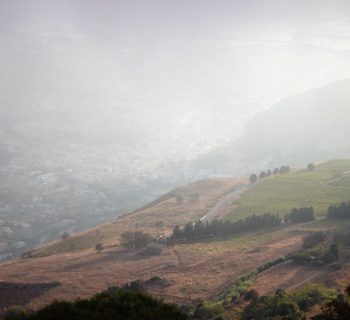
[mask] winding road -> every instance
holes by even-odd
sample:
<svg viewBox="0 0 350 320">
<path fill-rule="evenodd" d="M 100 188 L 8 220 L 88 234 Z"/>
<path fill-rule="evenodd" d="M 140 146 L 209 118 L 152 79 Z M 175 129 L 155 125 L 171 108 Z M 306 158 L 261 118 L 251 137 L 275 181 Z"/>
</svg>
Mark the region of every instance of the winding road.
<svg viewBox="0 0 350 320">
<path fill-rule="evenodd" d="M 210 211 L 199 220 L 204 222 L 208 221 L 211 221 L 216 218 L 217 218 L 223 208 L 227 205 L 231 203 L 238 198 L 238 194 L 239 195 L 244 191 L 245 191 L 249 189 L 254 185 L 246 183 L 238 186 L 233 189 L 230 193 L 221 198 L 218 202 L 213 208 L 209 210 Z"/>
</svg>

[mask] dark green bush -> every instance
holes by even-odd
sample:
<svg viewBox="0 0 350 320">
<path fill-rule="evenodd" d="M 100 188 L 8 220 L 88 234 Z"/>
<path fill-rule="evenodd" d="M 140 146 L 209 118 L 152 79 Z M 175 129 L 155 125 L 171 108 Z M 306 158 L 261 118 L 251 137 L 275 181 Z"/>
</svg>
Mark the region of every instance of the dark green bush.
<svg viewBox="0 0 350 320">
<path fill-rule="evenodd" d="M 277 290 L 273 296 L 263 296 L 253 301 L 243 309 L 241 320 L 266 320 L 270 319 L 297 320 L 303 320 L 306 316 L 306 312 L 310 310 L 315 305 L 327 302 L 334 298 L 336 291 L 334 290 L 328 289 L 323 286 L 314 284 L 309 284 L 303 288 L 287 294 L 284 290 Z"/>
<path fill-rule="evenodd" d="M 34 313 L 30 314 L 21 314 L 14 318 L 9 315 L 5 316 L 5 320 L 113 320 L 117 319 L 124 320 L 186 320 L 187 316 L 176 305 L 168 304 L 147 295 L 140 293 L 123 290 L 118 290 L 111 293 L 106 292 L 98 294 L 89 299 L 77 300 L 73 302 L 61 301 L 57 301 Z"/>
</svg>

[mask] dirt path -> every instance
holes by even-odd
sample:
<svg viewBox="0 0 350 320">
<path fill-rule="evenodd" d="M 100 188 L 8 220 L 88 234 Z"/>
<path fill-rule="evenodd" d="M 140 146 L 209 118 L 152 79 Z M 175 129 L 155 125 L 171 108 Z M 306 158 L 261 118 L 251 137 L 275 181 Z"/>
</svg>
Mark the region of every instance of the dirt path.
<svg viewBox="0 0 350 320">
<path fill-rule="evenodd" d="M 180 254 L 176 249 L 173 249 L 171 250 L 173 255 L 174 255 L 177 265 L 180 268 L 182 268 L 184 264 L 183 263 L 182 258 Z"/>
<path fill-rule="evenodd" d="M 320 184 L 327 184 L 327 185 L 336 183 L 340 181 L 342 179 L 350 176 L 350 171 L 347 171 L 343 172 L 339 175 L 332 178 L 328 180 L 320 182 Z"/>
<path fill-rule="evenodd" d="M 221 198 L 218 202 L 213 208 L 209 210 L 210 211 L 199 220 L 204 222 L 209 221 L 211 221 L 219 216 L 221 212 L 224 207 L 230 204 L 239 197 L 241 193 L 246 191 L 252 187 L 252 185 L 250 184 L 243 184 L 233 189 L 233 191 L 226 195 Z"/>
</svg>

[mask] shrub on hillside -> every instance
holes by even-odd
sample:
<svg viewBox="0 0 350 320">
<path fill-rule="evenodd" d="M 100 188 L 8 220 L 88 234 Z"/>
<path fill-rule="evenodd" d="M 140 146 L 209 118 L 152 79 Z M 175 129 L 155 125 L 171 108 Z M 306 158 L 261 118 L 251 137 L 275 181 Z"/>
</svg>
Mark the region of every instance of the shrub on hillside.
<svg viewBox="0 0 350 320">
<path fill-rule="evenodd" d="M 290 172 L 290 167 L 288 166 L 281 166 L 279 170 L 280 175 L 281 174 L 285 174 Z"/>
<path fill-rule="evenodd" d="M 327 215 L 328 219 L 341 219 L 345 220 L 346 219 L 350 219 L 350 202 L 348 203 L 347 203 L 344 202 L 339 205 L 331 205 L 328 210 Z"/>
<path fill-rule="evenodd" d="M 350 285 L 345 289 L 344 294 L 338 294 L 338 296 L 331 301 L 326 304 L 322 309 L 322 313 L 313 317 L 312 320 L 349 320 L 350 318 Z"/>
<path fill-rule="evenodd" d="M 259 294 L 257 290 L 253 289 L 249 290 L 249 291 L 245 293 L 244 298 L 247 300 L 257 300 L 259 298 Z"/>
<path fill-rule="evenodd" d="M 315 169 L 315 165 L 313 163 L 309 163 L 307 166 L 307 170 L 309 171 L 313 171 Z"/>
<path fill-rule="evenodd" d="M 267 177 L 267 175 L 265 171 L 262 171 L 259 176 L 259 179 L 263 179 Z"/>
<path fill-rule="evenodd" d="M 258 178 L 256 174 L 251 174 L 253 175 L 250 175 L 249 180 L 251 184 L 252 182 L 252 184 L 256 182 Z"/>
<path fill-rule="evenodd" d="M 305 222 L 314 221 L 315 220 L 313 207 L 304 207 L 302 208 L 293 208 L 291 212 L 285 216 L 285 220 L 287 221 L 291 221 L 293 223 L 301 223 Z"/>
<path fill-rule="evenodd" d="M 254 300 L 247 306 L 243 310 L 241 320 L 259 320 L 274 319 L 297 320 L 305 319 L 307 310 L 308 311 L 314 306 L 328 301 L 335 296 L 335 290 L 328 289 L 323 286 L 314 284 L 310 284 L 302 288 L 293 292 L 287 293 L 282 290 L 277 290 L 273 296 L 262 296 L 255 300 Z"/>
</svg>

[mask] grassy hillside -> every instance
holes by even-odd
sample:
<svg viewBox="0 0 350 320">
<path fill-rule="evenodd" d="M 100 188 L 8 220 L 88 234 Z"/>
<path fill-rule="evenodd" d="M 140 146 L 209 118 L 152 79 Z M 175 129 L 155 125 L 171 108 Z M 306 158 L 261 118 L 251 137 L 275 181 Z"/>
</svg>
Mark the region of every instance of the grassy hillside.
<svg viewBox="0 0 350 320">
<path fill-rule="evenodd" d="M 118 239 L 120 234 L 126 231 L 142 230 L 148 234 L 155 235 L 172 230 L 175 225 L 179 224 L 181 225 L 191 221 L 199 219 L 205 215 L 218 201 L 222 197 L 236 187 L 247 182 L 245 179 L 232 179 L 216 179 L 201 181 L 176 189 L 154 201 L 150 204 L 138 210 L 120 217 L 116 221 L 99 226 L 73 236 L 66 240 L 59 240 L 33 250 L 29 255 L 31 257 L 37 257 L 48 256 L 53 254 L 69 252 L 92 248 L 98 243 L 101 242 L 106 245 L 114 245 L 118 243 Z M 165 224 L 161 230 L 154 225 L 161 220 Z M 176 196 L 182 196 L 183 203 L 177 203 Z M 194 194 L 198 195 L 198 201 L 193 201 L 192 197 Z"/>
<path fill-rule="evenodd" d="M 317 165 L 314 171 L 300 170 L 283 175 L 267 178 L 259 183 L 253 188 L 244 193 L 234 204 L 236 207 L 227 219 L 235 220 L 248 215 L 269 212 L 284 214 L 288 212 L 294 207 L 313 206 L 315 210 L 316 215 L 320 216 L 325 215 L 329 206 L 344 201 L 350 201 L 350 160 L 335 160 Z"/>
</svg>

